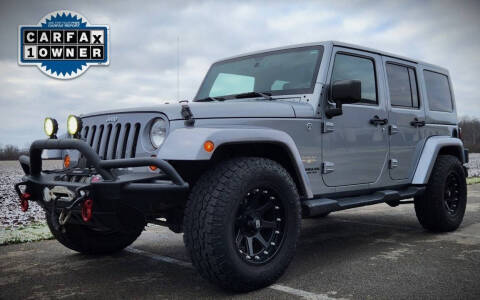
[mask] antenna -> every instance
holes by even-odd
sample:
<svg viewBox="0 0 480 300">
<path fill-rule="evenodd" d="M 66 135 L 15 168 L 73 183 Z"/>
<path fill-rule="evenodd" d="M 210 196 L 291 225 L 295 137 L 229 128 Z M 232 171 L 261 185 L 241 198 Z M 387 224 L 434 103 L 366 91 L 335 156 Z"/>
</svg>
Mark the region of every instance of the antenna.
<svg viewBox="0 0 480 300">
<path fill-rule="evenodd" d="M 179 72 L 179 46 L 179 36 L 177 36 L 177 100 L 180 101 L 180 89 Z"/>
</svg>

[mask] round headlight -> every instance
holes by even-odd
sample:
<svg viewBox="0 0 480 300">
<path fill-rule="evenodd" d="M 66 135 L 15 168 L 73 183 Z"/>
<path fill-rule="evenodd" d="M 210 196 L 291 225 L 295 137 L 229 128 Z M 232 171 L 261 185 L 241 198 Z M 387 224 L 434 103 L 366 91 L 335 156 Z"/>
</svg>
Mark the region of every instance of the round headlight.
<svg viewBox="0 0 480 300">
<path fill-rule="evenodd" d="M 52 137 L 54 137 L 56 134 L 58 130 L 58 123 L 55 119 L 46 117 L 44 121 L 44 130 L 47 136 Z"/>
<path fill-rule="evenodd" d="M 81 124 L 81 119 L 73 115 L 69 115 L 67 119 L 67 130 L 70 135 L 74 136 L 81 131 L 82 123 Z"/>
<path fill-rule="evenodd" d="M 150 139 L 152 144 L 154 148 L 159 148 L 165 139 L 166 138 L 167 130 L 167 121 L 161 118 L 157 118 L 152 124 L 150 131 Z"/>
</svg>

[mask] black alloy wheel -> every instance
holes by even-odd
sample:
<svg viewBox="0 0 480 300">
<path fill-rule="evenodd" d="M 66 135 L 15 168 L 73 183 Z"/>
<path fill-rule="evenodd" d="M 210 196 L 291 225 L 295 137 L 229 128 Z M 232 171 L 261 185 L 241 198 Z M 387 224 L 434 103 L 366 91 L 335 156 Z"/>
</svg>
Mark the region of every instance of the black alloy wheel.
<svg viewBox="0 0 480 300">
<path fill-rule="evenodd" d="M 444 200 L 444 204 L 447 211 L 450 215 L 454 215 L 458 212 L 460 197 L 460 183 L 459 185 L 460 180 L 455 172 L 453 172 L 448 175 L 445 186 Z"/>
<path fill-rule="evenodd" d="M 281 201 L 276 193 L 271 189 L 267 187 L 259 187 L 251 190 L 247 193 L 238 208 L 234 228 L 235 246 L 242 259 L 251 264 L 264 264 L 274 257 L 282 245 L 285 230 L 285 212 Z"/>
</svg>

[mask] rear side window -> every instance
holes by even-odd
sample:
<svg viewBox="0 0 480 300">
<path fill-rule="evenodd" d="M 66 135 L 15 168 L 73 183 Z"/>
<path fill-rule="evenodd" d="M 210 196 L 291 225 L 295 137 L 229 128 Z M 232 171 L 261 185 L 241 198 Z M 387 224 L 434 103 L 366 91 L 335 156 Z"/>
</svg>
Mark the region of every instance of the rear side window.
<svg viewBox="0 0 480 300">
<path fill-rule="evenodd" d="M 390 102 L 392 106 L 398 107 L 415 108 L 419 108 L 419 101 L 417 83 L 415 71 L 413 68 L 398 65 L 389 63 L 386 66 L 390 98 Z"/>
<path fill-rule="evenodd" d="M 450 87 L 449 84 L 448 77 L 442 74 L 430 71 L 424 70 L 424 75 L 427 94 L 428 101 L 429 105 L 429 109 L 433 111 L 448 112 L 452 112 L 453 110 Z"/>
<path fill-rule="evenodd" d="M 343 80 L 361 80 L 361 91 L 362 103 L 377 104 L 376 83 L 374 64 L 373 60 L 366 58 L 342 54 L 337 54 L 335 58 L 331 82 Z"/>
</svg>

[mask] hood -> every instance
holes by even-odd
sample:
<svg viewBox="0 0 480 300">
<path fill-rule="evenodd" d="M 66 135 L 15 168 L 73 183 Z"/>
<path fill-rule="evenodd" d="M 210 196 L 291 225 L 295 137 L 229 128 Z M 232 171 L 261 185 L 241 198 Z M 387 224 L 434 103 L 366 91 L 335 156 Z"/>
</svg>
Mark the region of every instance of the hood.
<svg viewBox="0 0 480 300">
<path fill-rule="evenodd" d="M 221 102 L 189 102 L 188 104 L 195 119 L 222 118 L 282 118 L 311 117 L 315 116 L 311 104 L 279 100 L 230 100 Z M 104 115 L 139 112 L 161 112 L 165 114 L 169 120 L 178 120 L 183 119 L 181 112 L 181 104 L 163 104 L 151 107 L 144 107 L 125 109 L 105 111 L 81 115 L 81 117 L 88 117 L 100 115 Z"/>
</svg>

